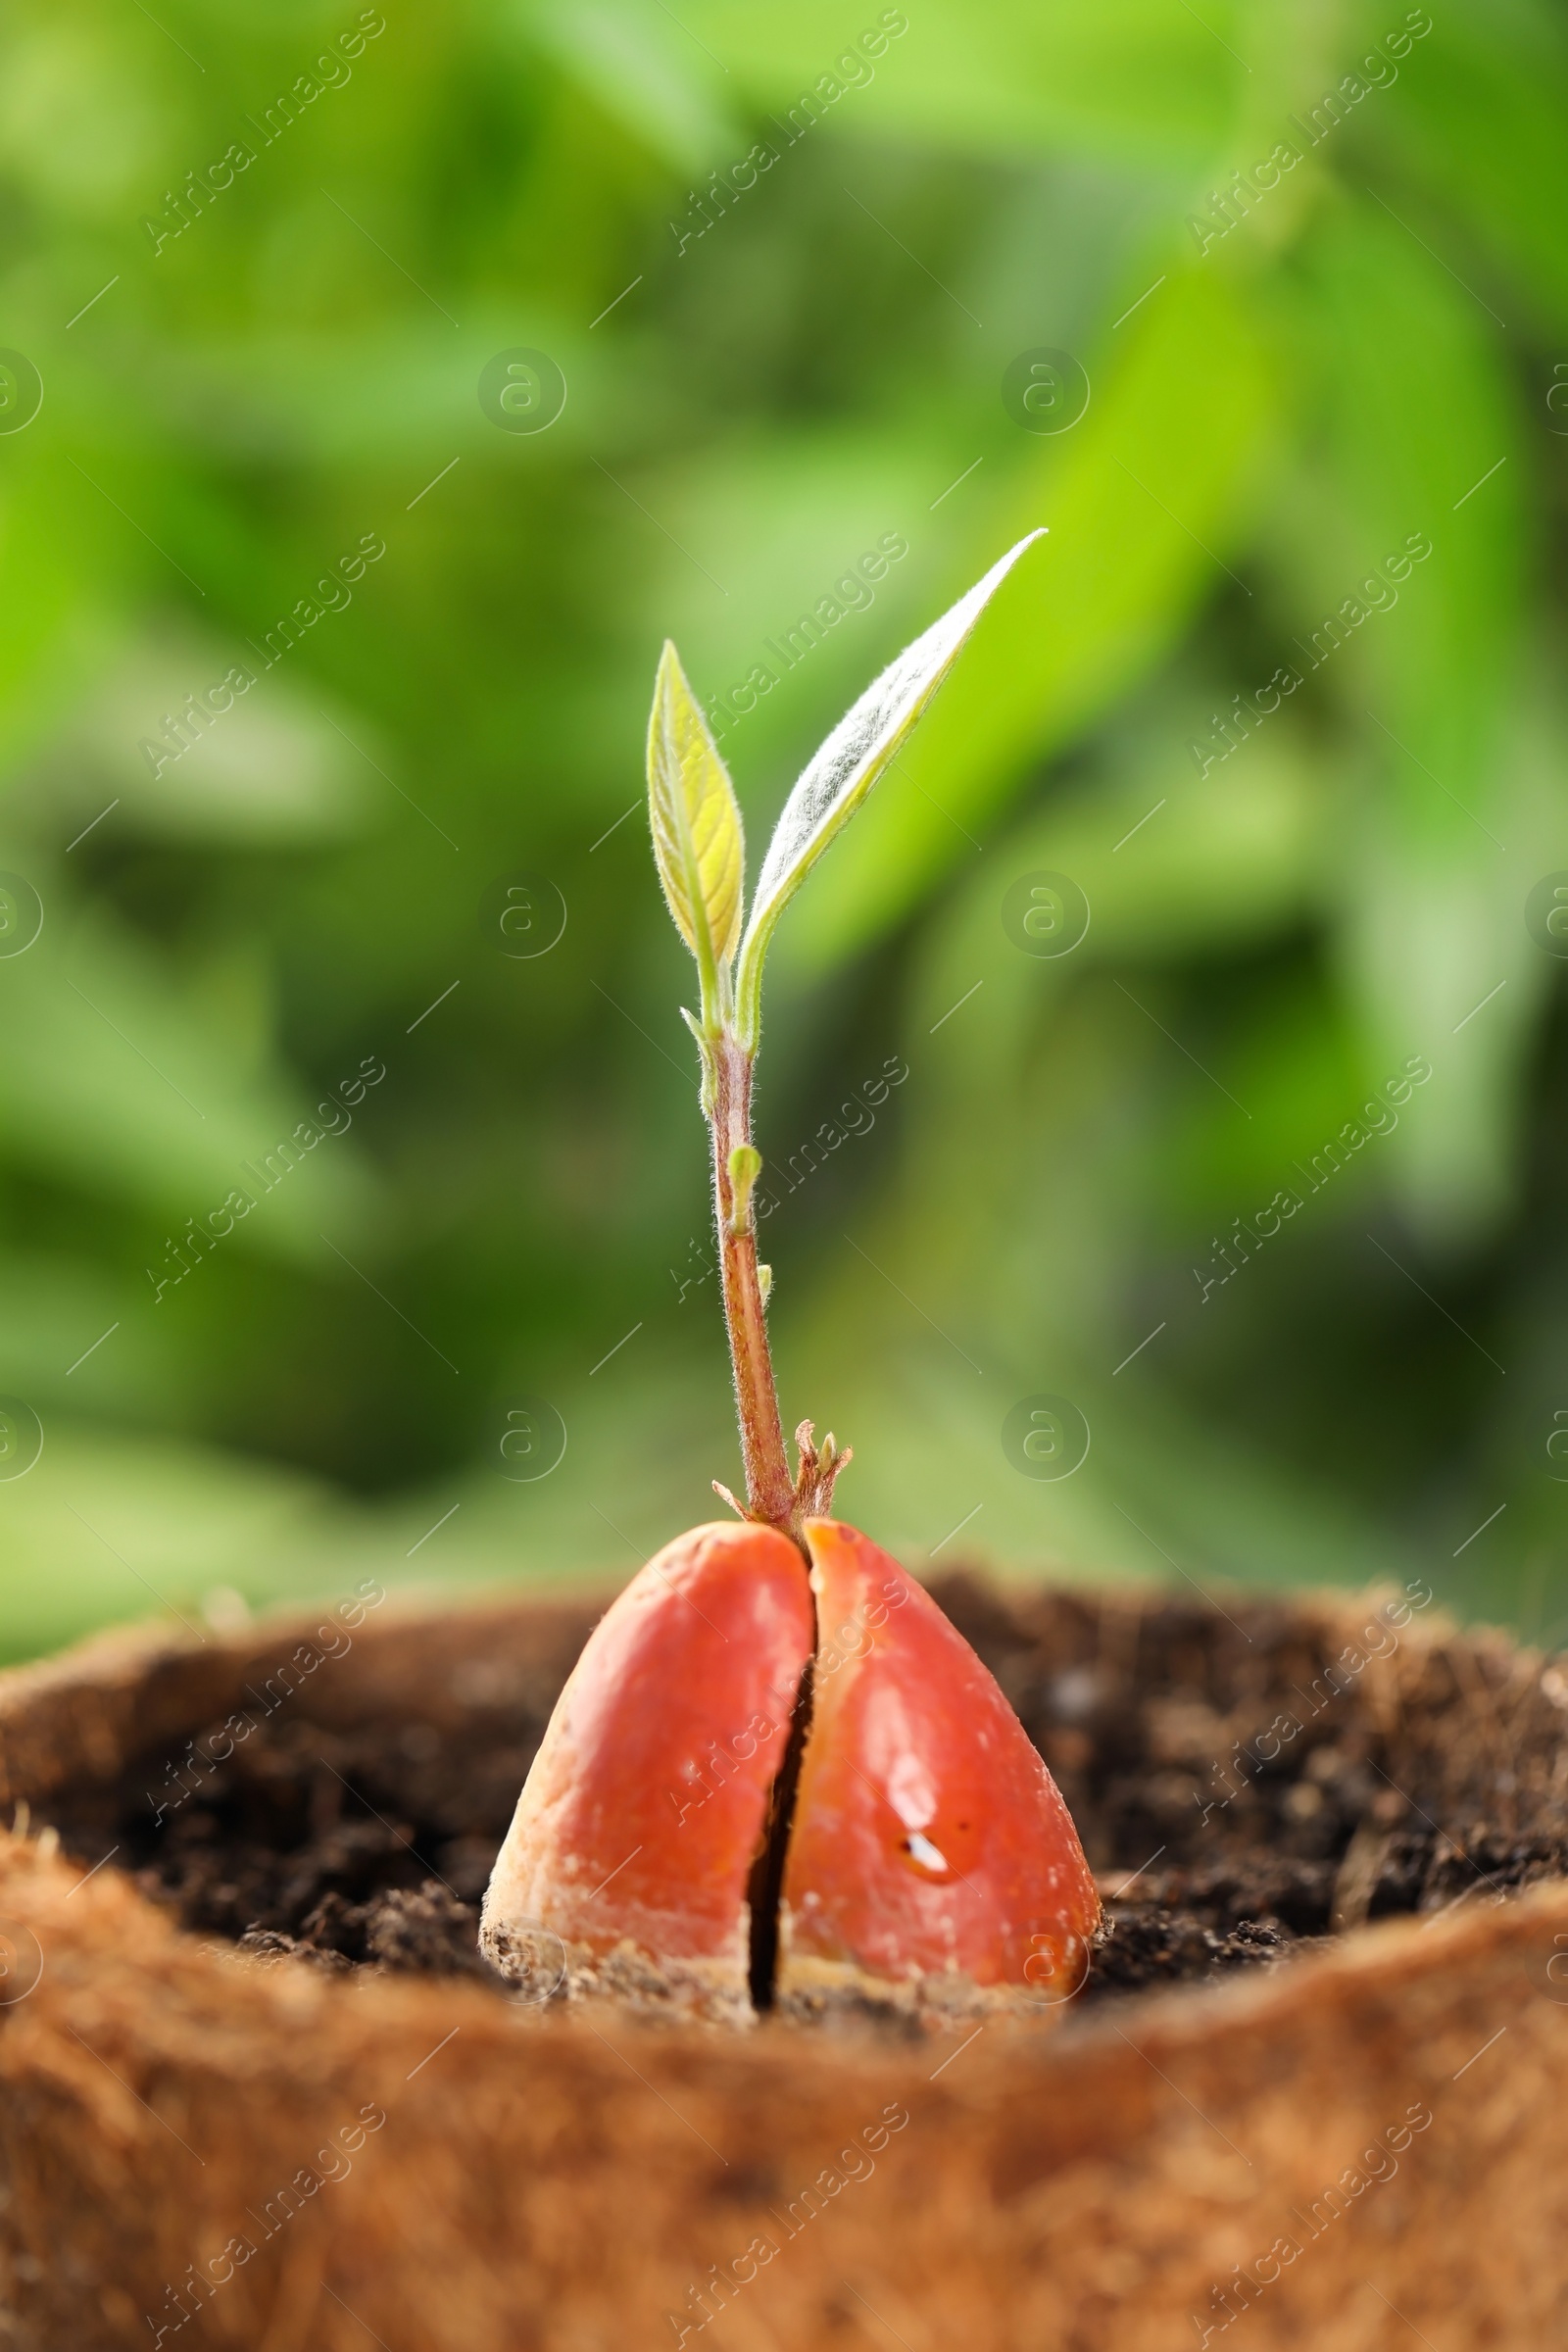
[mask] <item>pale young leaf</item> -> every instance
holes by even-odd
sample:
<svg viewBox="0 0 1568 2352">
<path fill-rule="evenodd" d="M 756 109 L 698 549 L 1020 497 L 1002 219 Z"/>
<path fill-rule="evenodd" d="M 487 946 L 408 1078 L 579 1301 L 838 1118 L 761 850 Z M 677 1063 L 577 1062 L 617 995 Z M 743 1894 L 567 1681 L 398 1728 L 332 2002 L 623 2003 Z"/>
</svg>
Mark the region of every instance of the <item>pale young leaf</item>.
<svg viewBox="0 0 1568 2352">
<path fill-rule="evenodd" d="M 648 738 L 650 818 L 656 860 L 670 912 L 698 962 L 703 981 L 706 1014 L 717 971 L 728 964 L 740 938 L 744 875 L 744 843 L 741 818 L 728 772 L 711 739 L 704 713 L 687 681 L 673 645 L 666 641 L 660 663 Z"/>
<path fill-rule="evenodd" d="M 755 1051 L 759 1031 L 761 964 L 778 915 L 818 858 L 859 806 L 906 739 L 942 682 L 992 597 L 1026 549 L 1045 533 L 1036 529 L 1010 549 L 952 609 L 894 660 L 831 733 L 793 787 L 765 856 L 743 944 L 736 995 L 742 1041 Z"/>
</svg>

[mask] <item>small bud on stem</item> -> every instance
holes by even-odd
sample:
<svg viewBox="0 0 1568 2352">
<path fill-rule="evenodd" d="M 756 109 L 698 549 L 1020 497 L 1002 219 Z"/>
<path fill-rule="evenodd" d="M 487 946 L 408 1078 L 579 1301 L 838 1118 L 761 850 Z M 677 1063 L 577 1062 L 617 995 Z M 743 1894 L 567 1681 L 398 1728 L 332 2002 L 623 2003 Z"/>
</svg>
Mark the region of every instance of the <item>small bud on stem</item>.
<svg viewBox="0 0 1568 2352">
<path fill-rule="evenodd" d="M 732 1197 L 732 1230 L 739 1234 L 756 1231 L 751 1214 L 751 1196 L 762 1165 L 761 1154 L 750 1144 L 736 1147 L 730 1153 L 728 1167 Z"/>
</svg>

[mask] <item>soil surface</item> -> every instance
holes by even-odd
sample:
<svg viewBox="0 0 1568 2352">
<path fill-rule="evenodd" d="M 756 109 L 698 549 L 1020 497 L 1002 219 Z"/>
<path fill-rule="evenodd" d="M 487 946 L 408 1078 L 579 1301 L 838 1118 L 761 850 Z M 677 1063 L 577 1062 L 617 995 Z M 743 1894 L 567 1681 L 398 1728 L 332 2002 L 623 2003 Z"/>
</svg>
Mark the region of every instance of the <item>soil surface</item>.
<svg viewBox="0 0 1568 2352">
<path fill-rule="evenodd" d="M 1105 1897 L 1107 1929 L 1081 1995 L 1085 2005 L 1159 1985 L 1207 1982 L 1273 1965 L 1365 1919 L 1501 1897 L 1537 1879 L 1568 1875 L 1568 1669 L 1491 1635 L 1431 1635 L 1424 1587 L 1368 1599 L 1353 1642 L 1313 1605 L 1234 1599 L 1230 1612 L 1129 1594 L 1007 1594 L 960 1572 L 933 1584 L 933 1593 L 996 1675 L 1063 1789 Z M 475 1949 L 480 1898 L 554 1697 L 473 1661 L 455 1728 L 414 1719 L 330 1729 L 310 1720 L 308 1694 L 257 1718 L 241 1743 L 223 1742 L 217 1723 L 175 1751 L 157 1751 L 116 1785 L 63 1798 L 48 1809 L 67 1845 L 91 1863 L 118 1843 L 118 1861 L 189 1928 L 232 1940 L 256 1955 L 342 1973 L 367 1968 L 494 1979 Z"/>
</svg>

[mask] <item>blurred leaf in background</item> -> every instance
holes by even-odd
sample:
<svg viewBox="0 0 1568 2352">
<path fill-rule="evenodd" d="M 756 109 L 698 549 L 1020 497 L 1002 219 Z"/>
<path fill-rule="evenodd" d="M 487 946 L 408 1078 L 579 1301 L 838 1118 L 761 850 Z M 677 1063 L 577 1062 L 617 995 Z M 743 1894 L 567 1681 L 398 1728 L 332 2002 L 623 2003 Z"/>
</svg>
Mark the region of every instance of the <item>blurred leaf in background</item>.
<svg viewBox="0 0 1568 2352">
<path fill-rule="evenodd" d="M 901 8 L 492 0 L 446 12 L 19 4 L 1 33 L 5 252 L 0 336 L 0 1643 L 20 1656 L 102 1621 L 414 1579 L 616 1577 L 693 1518 L 735 1464 L 680 950 L 663 919 L 640 803 L 642 731 L 660 643 L 675 637 L 759 840 L 807 757 L 873 673 L 1025 530 L 1049 525 L 914 738 L 781 927 L 759 1105 L 784 1404 L 856 1441 L 842 1507 L 913 1560 L 1271 1582 L 1420 1572 L 1459 1604 L 1559 1634 L 1568 1615 L 1568 1364 L 1562 1346 L 1568 729 L 1560 620 L 1568 403 L 1568 30 L 1544 0 L 1416 8 L 1235 0 Z M 1044 1465 L 1004 1434 L 1042 1396 L 1083 1439 Z"/>
</svg>

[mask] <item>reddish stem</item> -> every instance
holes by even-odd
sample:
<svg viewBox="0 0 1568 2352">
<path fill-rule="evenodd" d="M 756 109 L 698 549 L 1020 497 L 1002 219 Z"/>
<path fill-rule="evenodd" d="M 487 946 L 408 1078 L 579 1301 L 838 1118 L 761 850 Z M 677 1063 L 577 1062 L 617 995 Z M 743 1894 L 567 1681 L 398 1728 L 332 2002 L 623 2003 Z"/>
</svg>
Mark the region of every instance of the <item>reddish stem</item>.
<svg viewBox="0 0 1568 2352">
<path fill-rule="evenodd" d="M 796 1490 L 788 1466 L 758 1269 L 755 1227 L 749 1205 L 741 1233 L 733 1230 L 735 1200 L 729 1157 L 738 1146 L 751 1145 L 752 1059 L 733 1037 L 725 1034 L 710 1046 L 715 1213 L 725 1310 L 750 1515 L 802 1542 Z"/>
</svg>

